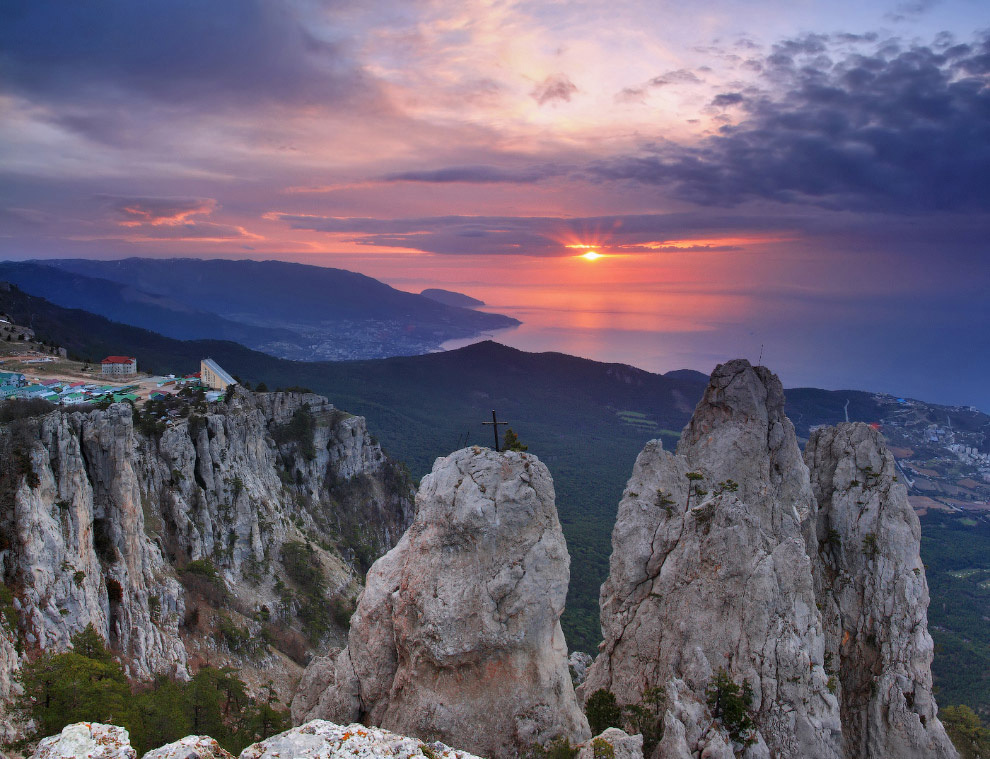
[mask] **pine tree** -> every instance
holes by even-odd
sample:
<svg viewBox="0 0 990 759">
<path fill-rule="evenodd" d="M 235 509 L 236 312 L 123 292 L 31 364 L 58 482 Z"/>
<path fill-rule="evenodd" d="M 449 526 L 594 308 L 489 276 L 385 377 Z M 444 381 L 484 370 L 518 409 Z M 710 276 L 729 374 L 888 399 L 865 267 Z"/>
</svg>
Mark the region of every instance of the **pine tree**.
<svg viewBox="0 0 990 759">
<path fill-rule="evenodd" d="M 511 428 L 507 428 L 503 440 L 502 451 L 528 451 L 528 446 L 521 443 L 518 437 Z"/>
<path fill-rule="evenodd" d="M 604 688 L 596 691 L 589 696 L 585 706 L 585 711 L 593 735 L 598 735 L 610 727 L 623 728 L 623 715 L 614 693 Z"/>
</svg>

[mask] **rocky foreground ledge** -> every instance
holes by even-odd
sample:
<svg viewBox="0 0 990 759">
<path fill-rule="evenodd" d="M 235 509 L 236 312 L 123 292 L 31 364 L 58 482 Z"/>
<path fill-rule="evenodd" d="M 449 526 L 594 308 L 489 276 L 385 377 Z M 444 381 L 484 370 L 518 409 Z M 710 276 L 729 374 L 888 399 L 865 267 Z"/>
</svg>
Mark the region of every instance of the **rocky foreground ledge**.
<svg viewBox="0 0 990 759">
<path fill-rule="evenodd" d="M 249 746 L 241 753 L 239 759 L 480 759 L 475 755 L 452 748 L 441 742 L 428 743 L 378 728 L 355 724 L 343 726 L 324 720 L 315 720 Z M 85 722 L 80 722 L 65 727 L 60 734 L 42 739 L 31 759 L 137 759 L 137 752 L 130 746 L 128 730 L 113 725 Z M 143 759 L 234 759 L 233 755 L 222 748 L 213 738 L 206 736 L 188 736 L 144 754 Z M 610 728 L 592 741 L 579 745 L 578 759 L 594 759 L 607 743 L 614 759 L 643 759 L 643 739 L 641 735 L 628 735 L 621 730 Z"/>
<path fill-rule="evenodd" d="M 427 743 L 377 728 L 356 724 L 342 726 L 323 720 L 315 720 L 250 746 L 241 753 L 239 759 L 377 759 L 382 756 L 397 759 L 479 759 L 473 755 L 438 742 Z M 33 755 L 33 759 L 137 759 L 137 752 L 131 747 L 127 730 L 116 726 L 96 723 L 80 722 L 65 727 L 60 734 L 43 739 Z M 205 736 L 189 736 L 147 753 L 144 759 L 234 759 L 233 755 L 226 751 L 212 738 Z"/>
</svg>

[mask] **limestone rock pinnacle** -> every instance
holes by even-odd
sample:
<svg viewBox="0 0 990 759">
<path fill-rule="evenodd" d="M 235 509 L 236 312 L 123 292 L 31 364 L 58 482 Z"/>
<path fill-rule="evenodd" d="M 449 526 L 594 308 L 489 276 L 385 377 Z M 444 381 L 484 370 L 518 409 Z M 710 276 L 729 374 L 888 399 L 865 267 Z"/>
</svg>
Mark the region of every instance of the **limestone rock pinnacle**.
<svg viewBox="0 0 990 759">
<path fill-rule="evenodd" d="M 816 530 L 819 540 L 812 557 L 816 588 L 825 623 L 827 657 L 836 674 L 841 707 L 845 756 L 849 759 L 910 759 L 956 757 L 956 753 L 939 720 L 932 692 L 933 643 L 927 628 L 928 589 L 920 553 L 920 522 L 907 500 L 906 488 L 897 481 L 895 463 L 879 432 L 859 422 L 814 430 L 804 453 L 817 501 Z"/>
<path fill-rule="evenodd" d="M 583 697 L 602 687 L 612 690 L 620 703 L 638 703 L 645 688 L 659 687 L 666 692 L 665 736 L 653 757 L 672 758 L 731 755 L 730 738 L 708 710 L 705 690 L 721 668 L 739 683 L 747 680 L 753 691 L 752 713 L 755 726 L 747 756 L 836 759 L 841 755 L 839 709 L 824 669 L 824 638 L 801 524 L 814 509 L 814 499 L 791 423 L 784 416 L 784 396 L 779 380 L 766 369 L 738 360 L 717 367 L 674 455 L 664 450 L 661 441 L 650 441 L 638 458 L 618 509 L 609 576 L 601 591 L 604 644 L 578 694 Z"/>
<path fill-rule="evenodd" d="M 293 705 L 293 720 L 324 718 L 344 723 L 358 720 L 426 740 L 450 741 L 484 757 L 508 757 L 561 735 L 576 743 L 590 737 L 590 730 L 576 700 L 569 678 L 566 647 L 560 625 L 569 576 L 569 559 L 556 512 L 553 484 L 547 468 L 533 455 L 515 452 L 498 453 L 475 446 L 438 459 L 417 493 L 415 520 L 397 546 L 373 565 L 351 624 L 347 648 L 312 664 Z"/>
</svg>

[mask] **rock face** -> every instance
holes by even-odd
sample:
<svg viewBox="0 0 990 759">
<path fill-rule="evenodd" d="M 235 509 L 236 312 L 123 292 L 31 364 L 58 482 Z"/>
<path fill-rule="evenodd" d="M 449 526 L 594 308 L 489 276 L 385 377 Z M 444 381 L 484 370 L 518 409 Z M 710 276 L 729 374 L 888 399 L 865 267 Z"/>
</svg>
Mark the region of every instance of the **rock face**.
<svg viewBox="0 0 990 759">
<path fill-rule="evenodd" d="M 417 493 L 415 521 L 396 547 L 373 565 L 350 627 L 348 647 L 310 665 L 292 708 L 295 721 L 323 716 L 338 722 L 360 721 L 422 738 L 454 741 L 486 757 L 507 757 L 561 735 L 577 743 L 591 735 L 574 695 L 568 671 L 566 648 L 559 623 L 569 579 L 569 559 L 556 512 L 552 480 L 545 466 L 534 456 L 517 452 L 499 453 L 475 447 L 438 459 Z"/>
<path fill-rule="evenodd" d="M 568 659 L 568 663 L 572 680 L 575 686 L 582 684 L 586 679 L 588 669 L 594 660 L 589 654 L 578 651 L 572 651 Z"/>
<path fill-rule="evenodd" d="M 14 677 L 20 666 L 21 660 L 16 648 L 16 631 L 10 628 L 0 619 L 0 704 L 6 704 L 20 693 L 20 688 Z M 22 731 L 19 725 L 7 715 L 4 709 L 0 708 L 0 745 L 6 745 L 22 737 Z"/>
<path fill-rule="evenodd" d="M 764 368 L 739 360 L 717 367 L 705 394 L 683 434 L 675 456 L 663 450 L 661 441 L 650 441 L 638 458 L 618 510 L 609 576 L 601 591 L 603 646 L 578 694 L 584 697 L 602 687 L 614 691 L 620 703 L 639 703 L 644 689 L 658 687 L 666 691 L 665 735 L 654 757 L 732 756 L 731 742 L 707 709 L 706 690 L 714 674 L 723 667 L 738 684 L 747 679 L 753 690 L 754 741 L 748 756 L 835 759 L 841 756 L 839 708 L 823 666 L 825 644 L 802 527 L 814 511 L 814 498 L 791 423 L 784 415 L 784 396 L 778 379 Z"/>
<path fill-rule="evenodd" d="M 68 648 L 71 636 L 91 624 L 119 655 L 132 676 L 145 678 L 163 672 L 185 676 L 190 655 L 205 656 L 215 663 L 232 654 L 217 638 L 208 619 L 219 613 L 232 615 L 255 636 L 262 630 L 258 618 L 299 630 L 299 601 L 284 593 L 292 584 L 282 564 L 283 546 L 292 541 L 308 542 L 327 579 L 327 607 L 335 597 L 352 598 L 358 590 L 356 563 L 370 560 L 393 545 L 412 518 L 411 483 L 369 437 L 362 418 L 341 413 L 320 396 L 300 393 L 253 394 L 239 389 L 227 403 L 199 403 L 162 425 L 137 424 L 129 404 L 84 412 L 56 411 L 37 418 L 19 419 L 0 428 L 0 577 L 18 612 L 20 639 L 27 654 Z M 214 597 L 183 586 L 183 567 L 194 561 L 215 567 L 223 592 Z M 270 679 L 294 663 L 271 651 L 261 665 Z M 0 640 L 0 697 L 9 691 L 10 655 Z"/>
<path fill-rule="evenodd" d="M 930 668 L 934 647 L 927 629 L 928 590 L 920 555 L 920 522 L 908 502 L 905 487 L 896 481 L 895 463 L 880 434 L 866 424 L 843 424 L 814 431 L 804 452 L 817 502 L 816 530 L 819 541 L 814 562 L 816 587 L 825 623 L 827 659 L 837 674 L 846 758 L 851 759 L 953 757 L 957 755 L 937 716 Z"/>
</svg>

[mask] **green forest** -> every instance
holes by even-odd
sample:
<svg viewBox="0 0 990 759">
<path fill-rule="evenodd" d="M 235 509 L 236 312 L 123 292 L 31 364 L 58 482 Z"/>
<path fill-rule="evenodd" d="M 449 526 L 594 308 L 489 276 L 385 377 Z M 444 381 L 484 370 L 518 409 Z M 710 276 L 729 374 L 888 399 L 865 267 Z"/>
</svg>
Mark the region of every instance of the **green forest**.
<svg viewBox="0 0 990 759">
<path fill-rule="evenodd" d="M 984 519 L 974 519 L 968 516 L 932 512 L 922 517 L 922 554 L 930 591 L 929 628 L 935 643 L 933 670 L 937 700 L 940 705 L 966 704 L 986 718 L 990 715 L 990 568 L 990 524 Z"/>
</svg>

